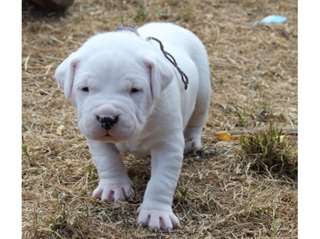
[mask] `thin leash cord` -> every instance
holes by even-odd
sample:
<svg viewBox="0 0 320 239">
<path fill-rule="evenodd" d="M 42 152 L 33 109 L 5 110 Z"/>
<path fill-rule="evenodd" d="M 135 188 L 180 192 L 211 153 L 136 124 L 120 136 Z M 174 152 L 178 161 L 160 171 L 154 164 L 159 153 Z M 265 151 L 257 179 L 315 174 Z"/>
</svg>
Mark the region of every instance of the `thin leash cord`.
<svg viewBox="0 0 320 239">
<path fill-rule="evenodd" d="M 178 65 L 175 59 L 171 54 L 164 50 L 164 47 L 161 41 L 158 39 L 154 37 L 148 37 L 145 39 L 149 40 L 153 40 L 157 42 L 158 43 L 163 54 L 170 63 L 176 68 L 179 73 L 181 77 L 181 79 L 184 84 L 184 89 L 187 90 L 189 82 L 189 80 L 187 76 L 181 69 Z"/>
<path fill-rule="evenodd" d="M 147 37 L 146 40 L 153 40 L 157 42 L 159 44 L 160 48 L 160 49 L 167 60 L 176 68 L 179 73 L 181 77 L 181 79 L 184 84 L 184 89 L 187 90 L 189 82 L 189 80 L 187 76 L 181 69 L 178 65 L 175 59 L 171 54 L 164 50 L 164 47 L 161 41 L 158 39 L 154 37 Z M 126 26 L 121 25 L 115 30 L 118 31 L 129 31 L 134 33 L 138 36 L 140 36 L 138 32 L 136 27 Z"/>
</svg>

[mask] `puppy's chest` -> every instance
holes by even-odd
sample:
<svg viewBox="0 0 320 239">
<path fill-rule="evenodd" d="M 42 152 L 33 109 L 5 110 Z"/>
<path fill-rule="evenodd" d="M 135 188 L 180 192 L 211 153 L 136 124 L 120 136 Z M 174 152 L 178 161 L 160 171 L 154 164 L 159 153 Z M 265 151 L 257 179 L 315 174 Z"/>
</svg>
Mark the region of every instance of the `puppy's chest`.
<svg viewBox="0 0 320 239">
<path fill-rule="evenodd" d="M 136 156 L 145 156 L 150 155 L 150 153 L 151 149 L 156 142 L 161 138 L 162 138 L 160 132 L 163 132 L 162 127 L 156 126 L 159 125 L 155 119 L 153 118 L 158 118 L 160 117 L 156 117 L 154 114 L 149 117 L 149 120 L 147 124 L 141 133 L 137 137 L 133 138 L 132 139 L 125 142 L 117 143 L 116 146 L 120 153 L 123 154 L 130 153 L 135 155 Z"/>
<path fill-rule="evenodd" d="M 121 154 L 125 154 L 129 153 L 133 154 L 137 156 L 144 156 L 150 154 L 150 149 L 149 145 L 145 142 L 141 141 L 134 141 L 130 142 L 127 142 L 116 144 L 117 149 L 118 149 Z"/>
</svg>

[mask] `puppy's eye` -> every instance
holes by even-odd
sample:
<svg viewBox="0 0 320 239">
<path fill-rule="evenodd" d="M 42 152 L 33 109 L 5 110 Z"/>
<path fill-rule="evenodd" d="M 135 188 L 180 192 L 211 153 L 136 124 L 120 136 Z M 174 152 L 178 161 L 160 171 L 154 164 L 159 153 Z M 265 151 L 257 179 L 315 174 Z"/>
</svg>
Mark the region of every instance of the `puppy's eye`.
<svg viewBox="0 0 320 239">
<path fill-rule="evenodd" d="M 84 87 L 79 88 L 81 89 L 81 91 L 85 92 L 89 92 L 89 87 L 86 86 Z"/>
<path fill-rule="evenodd" d="M 137 93 L 142 92 L 142 89 L 137 88 L 133 87 L 132 89 L 131 87 L 130 93 L 133 94 Z"/>
</svg>

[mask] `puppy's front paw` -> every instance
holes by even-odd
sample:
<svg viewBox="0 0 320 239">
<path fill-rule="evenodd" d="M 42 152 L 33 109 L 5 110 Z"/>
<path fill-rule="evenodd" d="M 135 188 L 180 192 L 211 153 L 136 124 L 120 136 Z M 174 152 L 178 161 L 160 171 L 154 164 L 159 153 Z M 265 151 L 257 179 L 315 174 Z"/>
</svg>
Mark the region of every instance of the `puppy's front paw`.
<svg viewBox="0 0 320 239">
<path fill-rule="evenodd" d="M 130 179 L 123 179 L 115 180 L 101 179 L 98 186 L 97 187 L 93 192 L 92 196 L 100 199 L 103 201 L 123 201 L 127 199 L 131 196 L 133 192 L 132 185 Z"/>
<path fill-rule="evenodd" d="M 169 210 L 148 209 L 147 209 L 139 208 L 138 224 L 145 226 L 147 226 L 151 229 L 170 231 L 179 225 L 179 220 L 176 216 L 172 211 L 171 209 Z"/>
</svg>

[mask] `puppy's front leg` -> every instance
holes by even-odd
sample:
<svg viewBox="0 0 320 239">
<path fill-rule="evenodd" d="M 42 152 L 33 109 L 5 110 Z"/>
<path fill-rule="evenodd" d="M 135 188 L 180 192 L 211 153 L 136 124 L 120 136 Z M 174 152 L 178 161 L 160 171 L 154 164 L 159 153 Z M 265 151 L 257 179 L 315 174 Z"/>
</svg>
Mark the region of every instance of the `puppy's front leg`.
<svg viewBox="0 0 320 239">
<path fill-rule="evenodd" d="M 96 189 L 94 190 L 93 195 L 94 197 L 99 198 L 104 201 L 113 201 L 124 200 L 130 197 L 133 192 L 132 187 L 132 183 L 128 176 L 124 165 L 120 158 L 119 152 L 113 144 L 105 143 L 97 141 L 92 140 L 88 140 L 88 143 L 90 151 L 97 169 L 100 181 Z"/>
<path fill-rule="evenodd" d="M 152 169 L 150 181 L 148 183 L 143 202 L 139 209 L 138 223 L 150 227 L 148 228 L 170 230 L 179 224 L 179 220 L 172 211 L 172 203 L 177 183 L 178 178 L 180 174 L 182 164 L 184 143 L 183 134 L 169 138 L 167 141 L 161 143 L 151 150 L 151 163 Z"/>
</svg>

